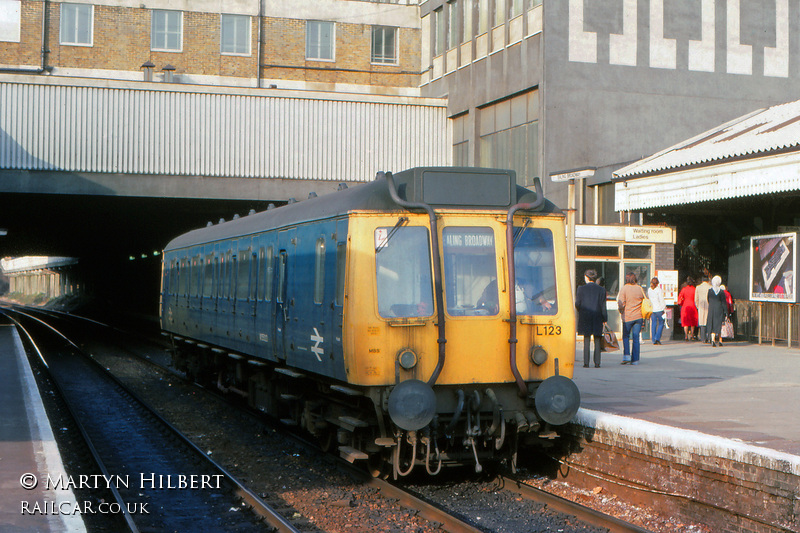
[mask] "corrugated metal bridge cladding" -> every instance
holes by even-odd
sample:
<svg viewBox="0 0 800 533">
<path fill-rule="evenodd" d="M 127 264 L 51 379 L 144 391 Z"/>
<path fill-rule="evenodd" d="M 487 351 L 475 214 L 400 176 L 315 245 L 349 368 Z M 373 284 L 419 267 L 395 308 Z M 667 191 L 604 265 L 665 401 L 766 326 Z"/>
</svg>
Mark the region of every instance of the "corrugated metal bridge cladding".
<svg viewBox="0 0 800 533">
<path fill-rule="evenodd" d="M 37 82 L 0 82 L 0 169 L 229 177 L 254 177 L 350 181 L 370 181 L 378 170 L 399 170 L 418 165 L 450 165 L 450 133 L 445 100 L 423 98 L 280 91 L 276 90 L 220 89 L 216 94 L 173 85 L 163 89 L 135 82 L 52 83 L 46 78 L 37 78 Z"/>
</svg>

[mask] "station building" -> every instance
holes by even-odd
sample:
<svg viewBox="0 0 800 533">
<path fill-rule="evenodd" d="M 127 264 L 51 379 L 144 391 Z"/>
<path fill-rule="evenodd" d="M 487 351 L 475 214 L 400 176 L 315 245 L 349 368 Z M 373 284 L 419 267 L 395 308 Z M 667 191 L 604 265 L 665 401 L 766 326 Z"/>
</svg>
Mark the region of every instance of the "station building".
<svg viewBox="0 0 800 533">
<path fill-rule="evenodd" d="M 648 223 L 669 223 L 680 216 L 695 236 L 704 236 L 705 246 L 699 246 L 694 268 L 688 262 L 688 253 L 678 258 L 677 264 L 683 274 L 697 276 L 697 267 L 720 275 L 735 300 L 738 335 L 760 342 L 797 343 L 800 338 L 800 313 L 797 309 L 797 243 L 800 221 L 800 100 L 754 111 L 689 138 L 615 172 L 616 203 L 619 211 L 641 212 Z"/>
</svg>

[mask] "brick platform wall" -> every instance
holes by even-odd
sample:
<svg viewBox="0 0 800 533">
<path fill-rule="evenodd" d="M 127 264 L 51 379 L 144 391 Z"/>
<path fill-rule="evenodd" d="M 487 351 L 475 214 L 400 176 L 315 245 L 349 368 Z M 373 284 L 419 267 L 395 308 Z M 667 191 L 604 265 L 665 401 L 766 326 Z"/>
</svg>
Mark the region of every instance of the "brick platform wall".
<svg viewBox="0 0 800 533">
<path fill-rule="evenodd" d="M 649 506 L 659 512 L 687 522 L 702 523 L 721 533 L 758 533 L 800 530 L 800 457 L 746 445 L 730 440 L 611 415 L 582 410 L 578 416 L 579 424 L 571 425 L 571 433 L 579 439 L 579 449 L 565 458 L 559 474 L 571 483 L 591 489 L 600 486 L 605 492 L 622 496 L 628 501 Z"/>
</svg>

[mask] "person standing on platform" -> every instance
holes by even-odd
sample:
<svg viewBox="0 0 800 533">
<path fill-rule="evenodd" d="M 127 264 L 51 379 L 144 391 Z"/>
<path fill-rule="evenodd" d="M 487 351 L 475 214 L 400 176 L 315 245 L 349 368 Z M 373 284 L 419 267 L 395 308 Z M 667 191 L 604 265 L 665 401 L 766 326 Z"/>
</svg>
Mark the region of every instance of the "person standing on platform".
<svg viewBox="0 0 800 533">
<path fill-rule="evenodd" d="M 640 335 L 644 320 L 641 309 L 641 305 L 645 296 L 642 287 L 638 285 L 636 276 L 632 271 L 625 275 L 625 284 L 619 292 L 617 298 L 618 308 L 623 321 L 623 360 L 621 364 L 627 364 L 638 365 L 640 357 Z"/>
<path fill-rule="evenodd" d="M 577 329 L 579 335 L 583 335 L 584 341 L 584 367 L 589 367 L 590 357 L 590 345 L 592 337 L 594 338 L 594 367 L 601 367 L 601 354 L 603 327 L 608 319 L 606 305 L 607 294 L 605 289 L 595 282 L 597 275 L 596 270 L 590 269 L 584 273 L 585 284 L 577 288 L 575 305 L 578 311 L 578 322 Z"/>
<path fill-rule="evenodd" d="M 694 279 L 689 275 L 682 286 L 678 295 L 677 304 L 681 306 L 681 323 L 684 329 L 686 341 L 690 341 L 694 337 L 696 328 L 698 323 L 697 309 L 694 302 L 695 290 Z"/>
<path fill-rule="evenodd" d="M 702 283 L 696 287 L 694 300 L 698 315 L 699 339 L 704 343 L 709 343 L 709 335 L 707 327 L 708 303 L 708 292 L 711 288 L 708 276 L 704 275 Z"/>
<path fill-rule="evenodd" d="M 728 314 L 728 308 L 726 291 L 721 288 L 721 276 L 715 276 L 712 278 L 711 289 L 708 293 L 707 297 L 708 303 L 708 327 L 710 331 L 711 341 L 712 346 L 721 346 L 721 332 L 723 320 Z"/>
<path fill-rule="evenodd" d="M 661 345 L 661 338 L 664 325 L 664 317 L 666 306 L 662 288 L 660 287 L 660 283 L 657 277 L 653 277 L 650 283 L 650 287 L 647 292 L 649 298 L 652 303 L 651 330 L 651 339 L 653 345 Z"/>
</svg>

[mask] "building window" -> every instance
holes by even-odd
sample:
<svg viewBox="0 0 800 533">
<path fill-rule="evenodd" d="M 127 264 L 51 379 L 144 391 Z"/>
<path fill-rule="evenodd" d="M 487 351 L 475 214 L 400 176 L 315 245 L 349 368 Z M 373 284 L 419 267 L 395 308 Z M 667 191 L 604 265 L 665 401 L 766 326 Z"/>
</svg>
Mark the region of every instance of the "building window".
<svg viewBox="0 0 800 533">
<path fill-rule="evenodd" d="M 0 42 L 20 42 L 21 30 L 21 2 L 18 0 L 0 0 Z"/>
<path fill-rule="evenodd" d="M 469 138 L 468 127 L 470 116 L 467 112 L 457 117 L 453 118 L 453 164 L 456 166 L 471 166 L 469 156 Z"/>
<path fill-rule="evenodd" d="M 68 45 L 80 45 L 91 46 L 93 34 L 93 6 L 88 4 L 76 4 L 62 3 L 61 7 L 60 30 L 60 43 Z"/>
<path fill-rule="evenodd" d="M 472 39 L 473 23 L 473 6 L 474 0 L 463 0 L 463 15 L 462 38 L 462 42 L 466 43 Z"/>
<path fill-rule="evenodd" d="M 480 123 L 479 166 L 509 168 L 516 170 L 518 184 L 524 186 L 533 185 L 533 178 L 539 175 L 539 133 L 538 129 L 539 109 L 539 97 L 536 89 L 485 107 L 480 109 Z"/>
<path fill-rule="evenodd" d="M 447 50 L 455 48 L 458 44 L 457 4 L 454 0 L 447 4 L 448 12 L 447 46 Z"/>
<path fill-rule="evenodd" d="M 221 14 L 221 54 L 250 55 L 250 40 L 251 28 L 250 17 L 246 15 L 233 15 Z"/>
<path fill-rule="evenodd" d="M 397 52 L 397 28 L 381 26 L 373 26 L 372 31 L 372 43 L 371 62 L 382 64 L 397 64 L 398 59 Z"/>
<path fill-rule="evenodd" d="M 182 12 L 178 11 L 153 10 L 151 20 L 151 49 L 161 51 L 182 51 Z"/>
<path fill-rule="evenodd" d="M 334 23 L 323 21 L 306 21 L 306 59 L 334 61 Z"/>
<path fill-rule="evenodd" d="M 523 0 L 510 0 L 509 11 L 509 19 L 512 19 L 522 14 L 523 8 Z"/>
<path fill-rule="evenodd" d="M 484 34 L 488 31 L 489 23 L 488 25 L 489 15 L 489 0 L 478 0 L 478 35 Z"/>
<path fill-rule="evenodd" d="M 445 39 L 445 22 L 443 10 L 441 7 L 433 11 L 434 36 L 433 51 L 434 57 L 441 55 L 444 51 Z"/>
<path fill-rule="evenodd" d="M 494 0 L 494 18 L 493 22 L 494 26 L 498 26 L 504 24 L 505 20 L 505 0 Z"/>
</svg>

